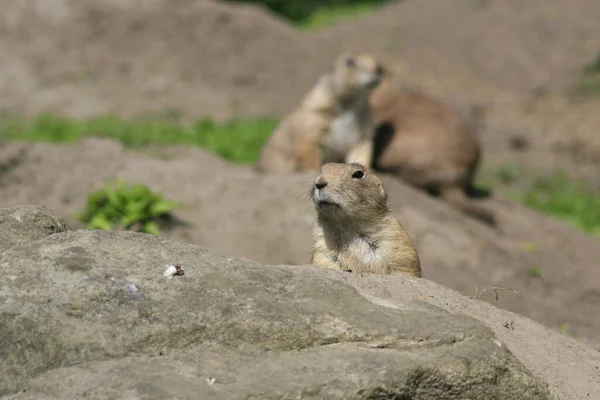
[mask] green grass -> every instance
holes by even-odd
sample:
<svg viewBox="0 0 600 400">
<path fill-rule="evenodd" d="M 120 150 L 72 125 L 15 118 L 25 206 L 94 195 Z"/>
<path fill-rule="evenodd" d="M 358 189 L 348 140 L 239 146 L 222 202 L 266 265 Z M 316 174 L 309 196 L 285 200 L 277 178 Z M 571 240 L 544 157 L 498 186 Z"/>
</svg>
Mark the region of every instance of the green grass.
<svg viewBox="0 0 600 400">
<path fill-rule="evenodd" d="M 143 147 L 149 145 L 182 145 L 202 147 L 232 162 L 243 164 L 253 164 L 258 158 L 261 148 L 278 124 L 278 120 L 273 118 L 235 119 L 225 123 L 216 123 L 208 119 L 202 119 L 190 124 L 182 124 L 165 118 L 139 119 L 125 119 L 114 116 L 102 116 L 79 120 L 47 114 L 42 114 L 30 120 L 15 118 L 8 118 L 0 121 L 0 141 L 18 141 L 67 143 L 74 142 L 84 137 L 97 136 L 118 140 L 128 147 Z M 579 182 L 568 179 L 564 174 L 558 173 L 546 178 L 534 180 L 531 184 L 524 185 L 525 173 L 513 165 L 506 165 L 487 173 L 490 179 L 485 185 L 493 190 L 510 185 L 502 190 L 507 194 L 511 189 L 515 191 L 513 198 L 532 208 L 557 217 L 593 235 L 600 237 L 600 193 Z"/>
<path fill-rule="evenodd" d="M 544 270 L 540 267 L 533 267 L 528 270 L 528 276 L 531 278 L 539 278 L 543 276 L 544 274 Z"/>
<path fill-rule="evenodd" d="M 589 234 L 600 237 L 600 191 L 583 182 L 569 178 L 564 172 L 542 173 L 534 168 L 530 168 L 525 165 L 517 163 L 508 163 L 492 165 L 484 162 L 477 177 L 476 186 L 489 189 L 493 192 L 497 192 L 509 199 L 523 204 L 531 208 L 560 219 L 570 225 L 580 229 Z"/>
<path fill-rule="evenodd" d="M 278 119 L 264 118 L 233 120 L 226 123 L 218 124 L 208 119 L 202 119 L 188 125 L 161 119 L 124 119 L 113 116 L 102 116 L 79 120 L 47 114 L 42 114 L 31 120 L 12 118 L 4 120 L 0 125 L 0 140 L 5 141 L 21 140 L 19 141 L 66 143 L 73 142 L 84 137 L 95 136 L 111 138 L 119 141 L 129 147 L 141 147 L 147 145 L 190 145 L 205 148 L 224 158 L 236 163 L 254 163 L 258 158 L 260 149 L 277 125 Z"/>
<path fill-rule="evenodd" d="M 521 173 L 519 166 L 518 164 L 505 163 L 499 167 L 498 172 L 498 179 L 503 183 L 511 183 L 516 181 Z"/>
<path fill-rule="evenodd" d="M 381 4 L 365 2 L 367 3 L 362 3 L 325 7 L 318 9 L 312 13 L 303 21 L 299 22 L 299 26 L 303 29 L 308 30 L 316 30 L 340 21 L 351 19 L 366 14 L 373 12 L 381 6 Z"/>
<path fill-rule="evenodd" d="M 584 95 L 591 96 L 596 96 L 600 95 L 600 52 L 593 61 L 586 65 L 581 75 L 576 78 L 575 83 L 575 89 L 580 93 Z"/>
<path fill-rule="evenodd" d="M 556 173 L 549 177 L 535 180 L 522 196 L 522 201 L 528 206 L 559 218 L 571 225 L 579 228 L 595 236 L 600 237 L 600 193 L 590 188 L 582 182 L 569 179 L 562 173 Z"/>
<path fill-rule="evenodd" d="M 522 245 L 523 250 L 530 252 L 534 252 L 539 250 L 539 246 L 537 243 L 533 242 L 524 242 Z"/>
<path fill-rule="evenodd" d="M 600 95 L 600 73 L 594 73 L 596 74 L 589 73 L 585 73 L 578 77 L 575 83 L 575 87 L 578 93 L 587 96 L 596 96 Z"/>
<path fill-rule="evenodd" d="M 288 21 L 301 28 L 308 29 L 317 29 L 344 19 L 351 18 L 370 12 L 380 5 L 386 3 L 403 0 L 219 0 L 228 3 L 252 3 L 260 6 L 268 10 L 272 13 Z"/>
</svg>

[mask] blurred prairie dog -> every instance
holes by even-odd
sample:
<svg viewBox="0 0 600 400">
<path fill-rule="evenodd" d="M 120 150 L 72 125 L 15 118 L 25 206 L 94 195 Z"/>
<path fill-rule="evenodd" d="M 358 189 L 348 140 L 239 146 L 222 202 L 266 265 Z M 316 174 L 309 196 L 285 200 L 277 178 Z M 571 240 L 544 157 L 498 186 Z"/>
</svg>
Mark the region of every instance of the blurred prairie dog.
<svg viewBox="0 0 600 400">
<path fill-rule="evenodd" d="M 382 68 L 374 57 L 368 54 L 357 54 L 344 53 L 338 57 L 331 71 L 324 74 L 302 100 L 298 108 L 284 118 L 263 147 L 256 168 L 261 171 L 288 172 L 307 170 L 318 170 L 324 162 L 358 162 L 368 166 L 372 163 L 372 140 L 374 126 L 369 101 L 369 94 L 378 84 L 383 72 Z"/>
<path fill-rule="evenodd" d="M 313 246 L 310 263 L 318 267 L 351 271 L 357 273 L 391 274 L 398 273 L 407 273 L 417 277 L 422 277 L 420 260 L 412 239 L 390 209 L 386 191 L 380 179 L 361 164 L 326 163 L 322 166 L 313 186 L 311 192 L 317 213 L 317 220 L 313 228 Z"/>
<path fill-rule="evenodd" d="M 370 98 L 375 126 L 373 169 L 398 176 L 407 182 L 440 197 L 447 202 L 461 210 L 491 225 L 496 225 L 496 218 L 493 212 L 469 199 L 467 193 L 474 191 L 473 183 L 481 157 L 481 149 L 474 131 L 475 126 L 465 123 L 456 111 L 436 100 L 421 94 L 401 89 L 388 73 L 371 93 Z M 478 123 L 481 119 L 480 110 L 473 108 L 470 123 Z"/>
</svg>

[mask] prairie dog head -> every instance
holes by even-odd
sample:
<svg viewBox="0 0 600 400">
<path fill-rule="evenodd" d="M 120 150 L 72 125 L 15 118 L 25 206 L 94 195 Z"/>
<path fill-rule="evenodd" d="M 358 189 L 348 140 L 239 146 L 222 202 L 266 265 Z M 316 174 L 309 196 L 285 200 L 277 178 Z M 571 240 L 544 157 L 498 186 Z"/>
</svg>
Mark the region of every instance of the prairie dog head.
<svg viewBox="0 0 600 400">
<path fill-rule="evenodd" d="M 326 218 L 348 220 L 360 220 L 374 218 L 385 215 L 389 210 L 387 199 L 387 193 L 380 179 L 361 164 L 353 163 L 346 164 L 340 163 L 327 163 L 322 165 L 320 172 L 316 179 L 312 188 L 312 196 L 318 215 Z"/>
<path fill-rule="evenodd" d="M 358 54 L 344 53 L 337 58 L 333 70 L 333 81 L 341 96 L 355 96 L 363 93 L 367 93 L 377 87 L 383 77 L 384 71 L 383 67 L 371 54 Z"/>
</svg>

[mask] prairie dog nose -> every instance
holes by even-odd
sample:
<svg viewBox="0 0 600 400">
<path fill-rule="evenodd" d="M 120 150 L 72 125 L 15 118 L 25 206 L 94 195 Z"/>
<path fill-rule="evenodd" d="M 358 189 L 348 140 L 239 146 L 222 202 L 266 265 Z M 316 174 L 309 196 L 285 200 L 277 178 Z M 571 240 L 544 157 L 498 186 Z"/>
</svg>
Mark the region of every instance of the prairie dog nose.
<svg viewBox="0 0 600 400">
<path fill-rule="evenodd" d="M 327 184 L 324 180 L 320 179 L 318 179 L 315 183 L 315 185 L 316 189 L 320 190 L 321 189 L 328 185 Z"/>
</svg>

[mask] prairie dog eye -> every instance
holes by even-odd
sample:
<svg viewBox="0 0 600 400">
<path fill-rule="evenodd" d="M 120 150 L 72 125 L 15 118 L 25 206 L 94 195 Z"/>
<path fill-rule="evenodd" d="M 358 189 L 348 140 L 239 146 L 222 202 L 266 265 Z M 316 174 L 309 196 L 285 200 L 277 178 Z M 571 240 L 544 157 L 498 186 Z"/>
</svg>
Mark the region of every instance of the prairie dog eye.
<svg viewBox="0 0 600 400">
<path fill-rule="evenodd" d="M 347 67 L 353 68 L 356 67 L 356 63 L 353 57 L 348 57 L 345 62 Z"/>
<path fill-rule="evenodd" d="M 359 170 L 357 170 L 352 174 L 352 178 L 356 179 L 360 179 L 364 176 L 364 172 Z"/>
</svg>

